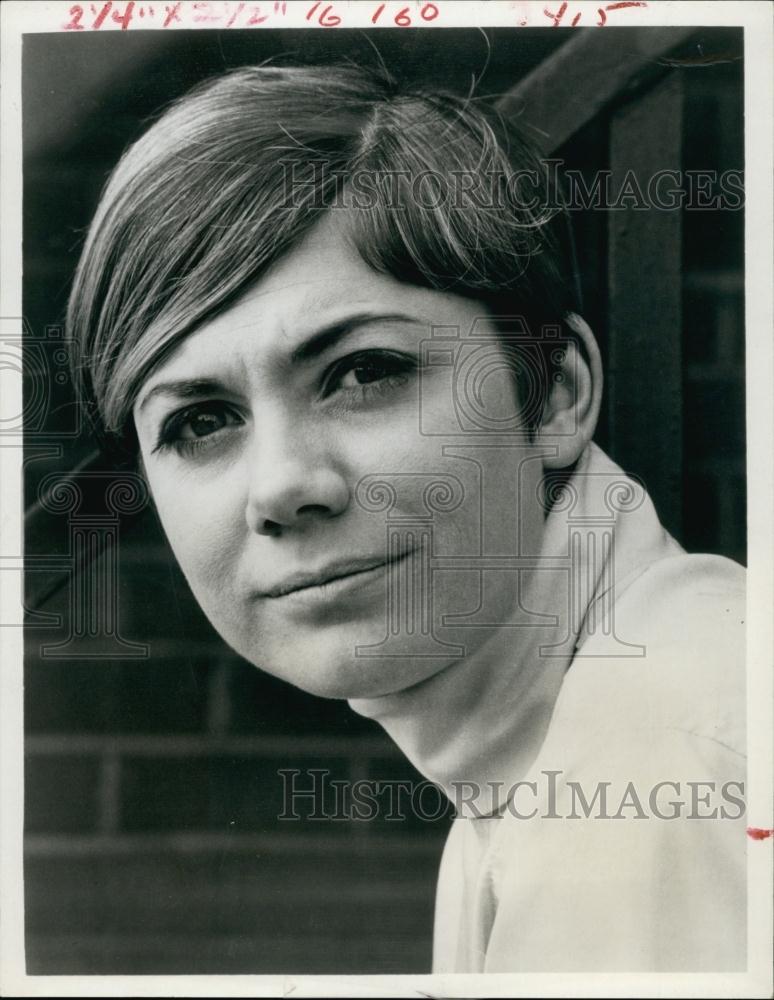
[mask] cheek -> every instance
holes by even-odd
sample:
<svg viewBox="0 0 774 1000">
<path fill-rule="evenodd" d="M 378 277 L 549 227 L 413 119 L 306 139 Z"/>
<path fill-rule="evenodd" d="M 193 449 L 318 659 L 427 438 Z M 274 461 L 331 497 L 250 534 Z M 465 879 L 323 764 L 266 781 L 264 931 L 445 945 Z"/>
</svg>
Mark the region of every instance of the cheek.
<svg viewBox="0 0 774 1000">
<path fill-rule="evenodd" d="M 173 553 L 197 598 L 209 593 L 222 590 L 227 580 L 232 579 L 240 548 L 246 529 L 244 510 L 236 484 L 230 484 L 227 477 L 219 477 L 216 482 L 202 483 L 192 476 L 172 477 L 150 473 L 148 481 L 158 514 Z"/>
</svg>

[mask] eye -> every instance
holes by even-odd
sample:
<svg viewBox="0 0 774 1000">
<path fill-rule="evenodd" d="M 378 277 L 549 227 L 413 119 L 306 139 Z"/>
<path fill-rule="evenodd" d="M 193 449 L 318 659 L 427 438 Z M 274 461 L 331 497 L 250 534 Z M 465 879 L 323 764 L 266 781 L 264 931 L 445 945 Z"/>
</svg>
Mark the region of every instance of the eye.
<svg viewBox="0 0 774 1000">
<path fill-rule="evenodd" d="M 245 422 L 234 409 L 224 402 L 209 401 L 190 406 L 174 414 L 165 420 L 161 427 L 155 451 L 167 448 L 171 448 L 180 452 L 195 450 L 209 443 L 212 438 L 218 436 L 228 427 L 241 425 Z"/>
<path fill-rule="evenodd" d="M 402 354 L 381 350 L 370 350 L 353 354 L 341 359 L 334 364 L 329 372 L 325 381 L 325 394 L 329 395 L 338 391 L 363 396 L 370 391 L 387 390 L 405 384 L 409 375 L 417 366 L 415 359 Z"/>
<path fill-rule="evenodd" d="M 205 437 L 219 430 L 228 424 L 226 412 L 214 409 L 193 411 L 179 427 L 179 437 L 184 440 Z"/>
<path fill-rule="evenodd" d="M 360 358 L 353 363 L 349 370 L 344 372 L 339 384 L 344 388 L 350 388 L 375 382 L 404 372 L 404 367 L 394 358 L 368 355 Z"/>
</svg>

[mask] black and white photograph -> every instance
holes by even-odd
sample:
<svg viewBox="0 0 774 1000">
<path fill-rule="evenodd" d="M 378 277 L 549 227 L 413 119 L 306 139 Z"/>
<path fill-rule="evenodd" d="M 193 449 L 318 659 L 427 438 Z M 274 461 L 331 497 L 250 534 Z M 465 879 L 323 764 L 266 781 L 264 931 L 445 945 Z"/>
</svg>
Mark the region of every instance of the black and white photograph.
<svg viewBox="0 0 774 1000">
<path fill-rule="evenodd" d="M 13 995 L 648 996 L 770 996 L 772 985 L 772 510 L 772 12 L 770 4 L 526 2 L 99 2 L 7 3 L 3 9 L 3 206 L 0 616 L 3 670 L 3 995 Z"/>
</svg>

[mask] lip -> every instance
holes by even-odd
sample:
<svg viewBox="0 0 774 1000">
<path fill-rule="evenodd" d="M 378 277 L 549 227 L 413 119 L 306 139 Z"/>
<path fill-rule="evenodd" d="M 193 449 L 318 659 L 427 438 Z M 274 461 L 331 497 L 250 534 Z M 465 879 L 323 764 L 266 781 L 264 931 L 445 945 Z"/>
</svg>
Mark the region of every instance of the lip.
<svg viewBox="0 0 774 1000">
<path fill-rule="evenodd" d="M 338 561 L 316 572 L 303 571 L 289 576 L 280 584 L 259 592 L 258 597 L 270 600 L 281 600 L 295 597 L 311 597 L 321 595 L 333 596 L 352 584 L 363 584 L 391 565 L 396 565 L 409 556 L 413 550 L 408 550 L 394 559 L 383 556 Z"/>
</svg>

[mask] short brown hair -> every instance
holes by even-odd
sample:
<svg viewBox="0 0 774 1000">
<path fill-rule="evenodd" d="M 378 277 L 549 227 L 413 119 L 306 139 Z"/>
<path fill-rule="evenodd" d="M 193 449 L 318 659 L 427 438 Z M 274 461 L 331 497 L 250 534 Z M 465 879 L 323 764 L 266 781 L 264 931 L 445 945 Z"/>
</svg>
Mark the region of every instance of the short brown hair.
<svg viewBox="0 0 774 1000">
<path fill-rule="evenodd" d="M 387 73 L 348 66 L 242 68 L 202 84 L 173 104 L 123 156 L 108 182 L 86 240 L 70 298 L 67 320 L 80 396 L 91 403 L 98 429 L 119 437 L 128 428 L 133 400 L 150 371 L 189 333 L 234 302 L 278 258 L 289 250 L 324 212 L 370 197 L 366 210 L 352 212 L 354 242 L 365 261 L 375 269 L 411 283 L 481 299 L 494 317 L 519 314 L 533 327 L 559 324 L 574 304 L 556 211 L 544 187 L 539 162 L 517 128 L 479 101 L 423 89 L 405 89 Z M 441 179 L 451 198 L 417 199 L 415 182 L 421 177 Z M 392 196 L 377 183 L 364 195 L 363 178 L 391 178 Z M 482 190 L 497 193 L 494 201 L 470 192 L 470 178 L 485 180 Z M 531 177 L 530 198 L 525 198 L 521 179 Z"/>
</svg>

